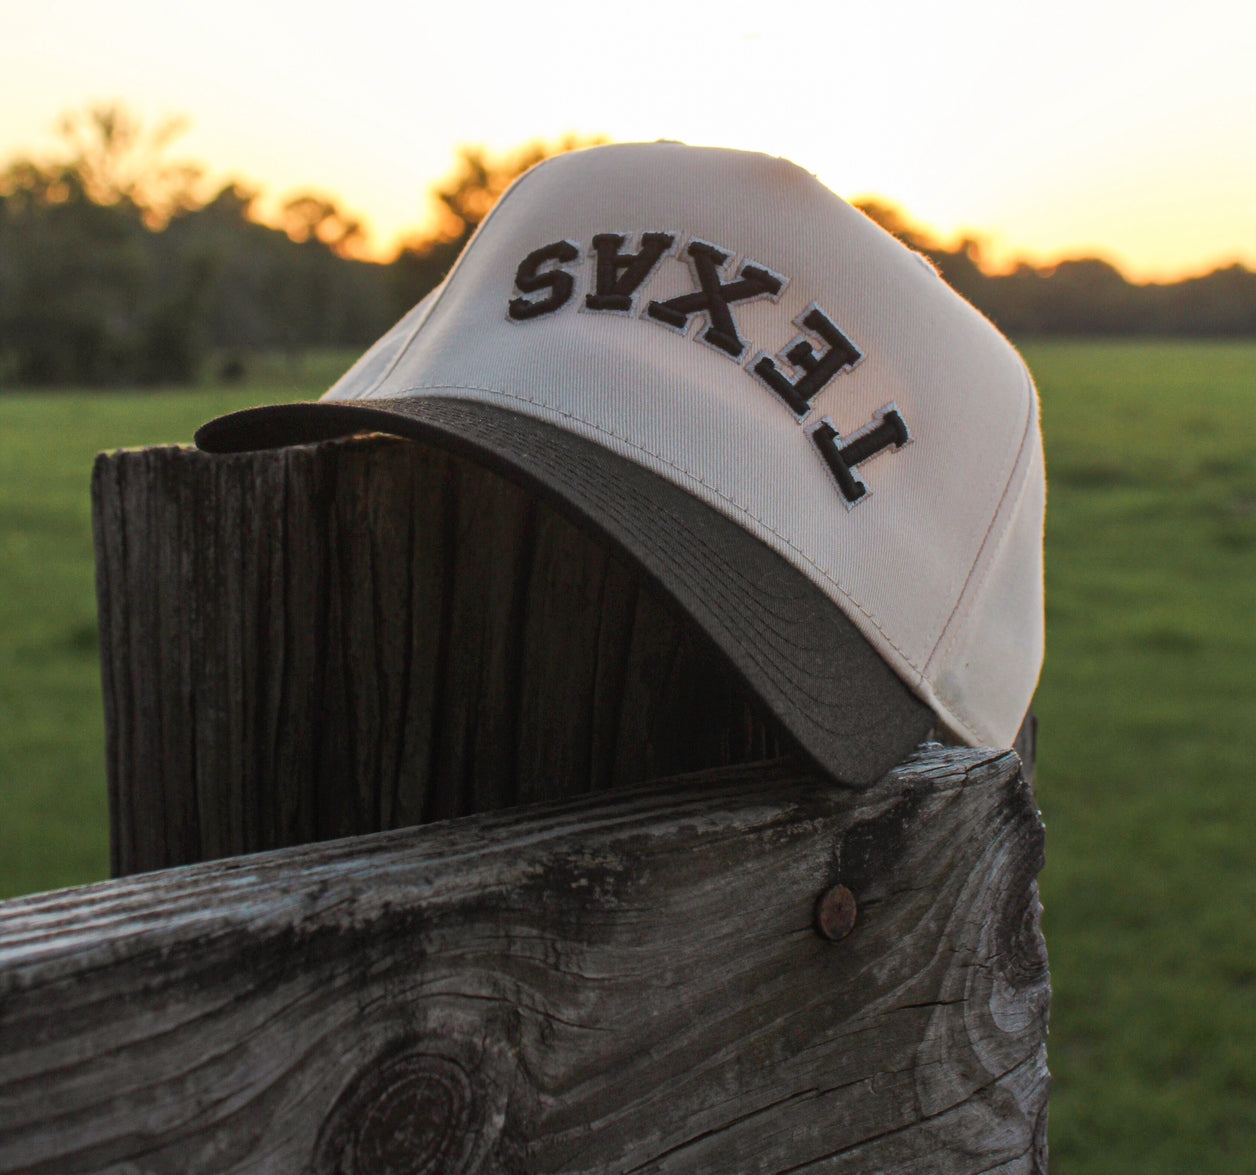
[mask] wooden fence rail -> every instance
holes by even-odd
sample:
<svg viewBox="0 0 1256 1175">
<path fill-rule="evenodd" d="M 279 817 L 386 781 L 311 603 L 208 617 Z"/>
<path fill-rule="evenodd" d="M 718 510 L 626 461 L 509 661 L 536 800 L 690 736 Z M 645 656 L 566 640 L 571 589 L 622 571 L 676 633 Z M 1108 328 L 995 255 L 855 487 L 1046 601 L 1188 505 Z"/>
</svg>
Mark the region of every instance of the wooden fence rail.
<svg viewBox="0 0 1256 1175">
<path fill-rule="evenodd" d="M 410 1172 L 1044 1172 L 1048 981 L 1035 878 L 1042 861 L 1042 828 L 1015 755 L 933 746 L 863 792 L 823 782 L 780 760 L 586 797 L 158 872 L 0 904 L 0 1171 L 7 1173 Z"/>
</svg>

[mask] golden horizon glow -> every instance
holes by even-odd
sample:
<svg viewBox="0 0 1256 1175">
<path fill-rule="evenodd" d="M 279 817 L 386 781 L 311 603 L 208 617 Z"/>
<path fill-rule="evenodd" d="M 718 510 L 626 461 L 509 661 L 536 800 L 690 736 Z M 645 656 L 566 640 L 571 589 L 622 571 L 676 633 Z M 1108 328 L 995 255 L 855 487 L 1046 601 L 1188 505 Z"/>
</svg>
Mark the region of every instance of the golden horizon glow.
<svg viewBox="0 0 1256 1175">
<path fill-rule="evenodd" d="M 371 228 L 370 253 L 386 256 L 399 236 L 430 224 L 429 191 L 453 168 L 458 143 L 482 144 L 495 153 L 572 133 L 623 140 L 665 138 L 759 150 L 793 159 L 848 199 L 875 193 L 942 241 L 977 235 L 994 266 L 1100 255 L 1135 280 L 1172 280 L 1236 262 L 1256 265 L 1256 7 L 1201 0 L 1187 12 L 1155 1 L 1102 5 L 1060 0 L 1049 14 L 982 0 L 946 6 L 900 4 L 887 16 L 864 4 L 779 2 L 772 5 L 679 6 L 650 0 L 613 12 L 573 3 L 480 9 L 469 22 L 465 10 L 416 6 L 404 11 L 374 0 L 359 0 L 347 25 L 343 10 L 224 0 L 209 8 L 181 8 L 140 0 L 108 7 L 82 0 L 51 0 L 7 14 L 0 52 L 0 159 L 51 153 L 56 117 L 100 102 L 121 101 L 148 126 L 181 114 L 192 124 L 170 154 L 206 164 L 212 179 L 261 185 L 271 210 L 296 192 L 323 192 Z"/>
</svg>

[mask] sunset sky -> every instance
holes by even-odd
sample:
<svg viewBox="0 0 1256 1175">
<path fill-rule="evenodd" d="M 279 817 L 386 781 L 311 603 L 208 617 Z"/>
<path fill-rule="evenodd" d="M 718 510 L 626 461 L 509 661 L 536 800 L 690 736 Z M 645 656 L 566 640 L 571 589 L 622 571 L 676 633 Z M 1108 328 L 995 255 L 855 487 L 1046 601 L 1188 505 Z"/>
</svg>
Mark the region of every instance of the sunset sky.
<svg viewBox="0 0 1256 1175">
<path fill-rule="evenodd" d="M 0 37 L 0 158 L 53 152 L 58 114 L 118 99 L 148 123 L 185 114 L 191 126 L 172 154 L 203 162 L 215 180 L 237 177 L 260 184 L 273 199 L 312 189 L 330 193 L 369 224 L 379 253 L 428 216 L 428 189 L 451 168 L 458 143 L 481 143 L 498 150 L 571 132 L 623 140 L 667 138 L 769 151 L 805 165 L 842 196 L 887 198 L 946 238 L 967 230 L 989 239 L 993 259 L 1103 255 L 1139 279 L 1176 277 L 1239 260 L 1256 268 L 1256 5 L 1249 0 L 1140 3 L 1062 0 L 1049 5 L 963 0 L 949 4 L 833 2 L 445 5 L 420 3 L 286 4 L 233 0 L 186 6 L 151 0 L 46 0 L 36 5 L 5 0 Z"/>
</svg>

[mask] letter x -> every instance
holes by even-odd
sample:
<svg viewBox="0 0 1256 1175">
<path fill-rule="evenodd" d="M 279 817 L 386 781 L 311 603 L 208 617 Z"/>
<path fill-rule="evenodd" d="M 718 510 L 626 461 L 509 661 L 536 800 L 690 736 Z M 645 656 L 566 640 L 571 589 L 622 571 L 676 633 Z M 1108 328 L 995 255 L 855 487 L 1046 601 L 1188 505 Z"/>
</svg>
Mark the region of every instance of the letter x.
<svg viewBox="0 0 1256 1175">
<path fill-rule="evenodd" d="M 766 297 L 774 299 L 784 287 L 785 280 L 748 260 L 730 283 L 721 281 L 720 270 L 730 255 L 709 243 L 694 239 L 686 249 L 699 289 L 664 301 L 651 301 L 647 308 L 647 315 L 684 333 L 693 314 L 705 313 L 710 323 L 701 336 L 702 340 L 722 350 L 739 361 L 746 346 L 738 334 L 735 321 L 729 308 L 731 304 Z"/>
</svg>

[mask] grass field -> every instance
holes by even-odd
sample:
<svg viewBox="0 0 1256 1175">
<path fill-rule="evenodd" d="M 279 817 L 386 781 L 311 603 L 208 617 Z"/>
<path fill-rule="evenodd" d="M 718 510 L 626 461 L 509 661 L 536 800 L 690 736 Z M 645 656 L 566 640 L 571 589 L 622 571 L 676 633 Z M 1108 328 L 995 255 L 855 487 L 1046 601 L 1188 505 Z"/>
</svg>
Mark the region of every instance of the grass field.
<svg viewBox="0 0 1256 1175">
<path fill-rule="evenodd" d="M 110 392 L 0 393 L 0 898 L 107 877 L 108 839 L 90 505 L 90 477 L 94 455 L 101 450 L 190 441 L 196 427 L 219 412 L 272 399 L 317 397 L 352 360 L 352 355 L 326 355 L 290 365 L 281 361 L 255 368 L 248 383 L 231 389 L 125 393 Z"/>
<path fill-rule="evenodd" d="M 1042 725 L 1038 794 L 1048 826 L 1048 866 L 1041 880 L 1054 985 L 1050 1062 L 1055 1078 L 1051 1129 L 1052 1175 L 1246 1174 L 1256 1166 L 1256 793 L 1256 344 L 1050 343 L 1024 348 L 1042 392 L 1050 485 L 1048 536 L 1048 659 L 1037 703 Z M 228 393 L 0 395 L 0 896 L 96 879 L 108 870 L 88 489 L 92 455 L 99 449 L 189 440 L 196 424 L 227 407 L 320 391 L 344 364 L 328 357 L 294 371 L 281 366 Z"/>
</svg>

